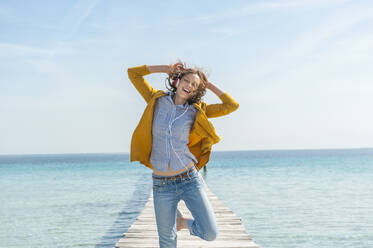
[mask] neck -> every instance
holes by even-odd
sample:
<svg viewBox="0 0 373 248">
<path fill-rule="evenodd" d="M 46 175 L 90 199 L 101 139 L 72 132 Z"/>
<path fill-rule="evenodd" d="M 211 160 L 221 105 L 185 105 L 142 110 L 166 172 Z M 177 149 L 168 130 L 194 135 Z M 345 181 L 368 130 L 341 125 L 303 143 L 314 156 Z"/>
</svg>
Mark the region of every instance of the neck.
<svg viewBox="0 0 373 248">
<path fill-rule="evenodd" d="M 181 105 L 179 104 L 184 105 L 186 101 L 187 100 L 181 99 L 178 97 L 177 98 L 176 92 L 173 97 L 173 102 L 174 100 L 175 105 Z"/>
</svg>

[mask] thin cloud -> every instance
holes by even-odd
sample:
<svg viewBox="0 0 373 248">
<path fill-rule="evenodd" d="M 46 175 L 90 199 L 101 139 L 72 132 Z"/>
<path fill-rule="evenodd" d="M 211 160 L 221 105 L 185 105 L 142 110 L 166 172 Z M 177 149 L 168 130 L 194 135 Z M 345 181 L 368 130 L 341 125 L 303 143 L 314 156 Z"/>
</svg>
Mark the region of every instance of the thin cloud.
<svg viewBox="0 0 373 248">
<path fill-rule="evenodd" d="M 10 13 L 11 12 L 9 7 L 4 5 L 5 4 L 1 4 L 0 2 L 0 18 L 7 18 L 11 16 Z"/>
<path fill-rule="evenodd" d="M 347 13 L 343 12 L 333 16 L 329 18 L 329 20 L 321 26 L 313 30 L 306 32 L 301 35 L 293 42 L 293 46 L 289 49 L 285 51 L 282 55 L 287 56 L 301 56 L 312 53 L 316 49 L 322 45 L 322 43 L 345 32 L 347 30 L 353 27 L 362 22 L 373 18 L 372 14 L 373 8 L 370 6 L 362 6 L 352 12 L 350 8 Z"/>
<path fill-rule="evenodd" d="M 50 56 L 53 52 L 52 50 L 44 49 L 36 47 L 24 45 L 8 43 L 0 43 L 0 57 L 9 57 L 13 58 L 20 57 L 45 57 Z"/>
<path fill-rule="evenodd" d="M 80 16 L 79 16 L 71 30 L 70 35 L 70 36 L 76 33 L 79 29 L 83 23 L 90 15 L 95 6 L 99 3 L 100 0 L 93 0 L 95 1 L 90 1 L 78 12 L 80 12 Z M 85 4 L 88 1 L 84 1 Z M 78 2 L 77 6 L 79 4 Z"/>
<path fill-rule="evenodd" d="M 372 18 L 372 6 L 358 6 L 357 8 L 341 11 L 331 16 L 319 26 L 300 34 L 289 46 L 278 50 L 278 52 L 271 55 L 260 60 L 256 60 L 254 64 L 249 64 L 247 69 L 250 73 L 250 78 L 255 77 L 259 80 L 264 80 L 270 82 L 278 82 L 283 79 L 287 80 L 298 71 L 310 71 L 306 68 L 314 68 L 310 70 L 318 71 L 319 64 L 328 65 L 324 64 L 328 57 L 332 58 L 335 63 L 344 61 L 348 63 L 350 58 L 346 55 L 345 51 L 349 51 L 348 47 L 343 47 L 341 43 L 337 46 L 338 42 L 343 42 L 345 32 L 359 26 L 359 24 Z M 369 42 L 366 41 L 367 37 L 360 38 L 356 35 L 354 41 L 369 47 Z M 366 58 L 363 54 L 358 55 L 350 53 L 350 56 Z"/>
<path fill-rule="evenodd" d="M 63 18 L 60 29 L 62 30 L 61 33 L 56 35 L 55 40 L 62 41 L 71 40 L 73 37 L 79 30 L 82 25 L 88 18 L 97 4 L 101 1 L 99 0 L 88 1 L 86 0 L 81 0 L 76 3 L 69 12 Z M 55 48 L 53 53 L 51 54 L 50 59 L 54 57 L 61 48 L 61 42 L 56 42 L 57 44 Z"/>
<path fill-rule="evenodd" d="M 228 36 L 232 36 L 241 34 L 243 31 L 244 30 L 230 28 L 228 27 L 218 27 L 210 29 L 210 32 L 224 35 Z"/>
<path fill-rule="evenodd" d="M 229 10 L 225 10 L 221 12 L 210 14 L 205 14 L 196 18 L 196 20 L 201 20 L 210 21 L 219 19 L 234 18 L 242 17 L 254 14 L 256 14 L 261 11 L 275 10 L 280 9 L 298 8 L 311 7 L 320 7 L 328 5 L 344 3 L 352 0 L 308 0 L 298 1 L 289 0 L 285 1 L 261 2 L 254 4 L 249 4 L 237 7 Z"/>
</svg>

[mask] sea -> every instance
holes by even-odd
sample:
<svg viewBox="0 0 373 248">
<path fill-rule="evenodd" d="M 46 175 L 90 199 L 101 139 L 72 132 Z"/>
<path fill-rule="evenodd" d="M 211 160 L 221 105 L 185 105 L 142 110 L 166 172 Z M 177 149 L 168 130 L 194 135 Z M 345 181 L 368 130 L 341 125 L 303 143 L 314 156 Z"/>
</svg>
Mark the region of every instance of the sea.
<svg viewBox="0 0 373 248">
<path fill-rule="evenodd" d="M 238 216 L 242 218 L 243 225 L 256 244 L 263 248 L 338 248 L 344 247 L 355 248 L 373 248 L 373 148 L 357 149 L 272 150 L 240 151 L 213 151 L 205 170 L 200 171 L 205 182 L 213 193 Z M 60 154 L 38 155 L 0 155 L 0 247 L 8 248 L 39 247 L 113 247 L 135 220 L 144 206 L 152 189 L 151 178 L 152 170 L 137 162 L 129 163 L 129 154 L 123 153 L 113 154 Z"/>
</svg>

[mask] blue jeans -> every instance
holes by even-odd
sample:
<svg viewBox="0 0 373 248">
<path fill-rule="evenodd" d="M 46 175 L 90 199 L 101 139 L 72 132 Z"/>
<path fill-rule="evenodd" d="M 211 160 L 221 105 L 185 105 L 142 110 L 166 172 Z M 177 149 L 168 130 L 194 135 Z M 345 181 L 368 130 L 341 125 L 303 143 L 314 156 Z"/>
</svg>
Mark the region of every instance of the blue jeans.
<svg viewBox="0 0 373 248">
<path fill-rule="evenodd" d="M 155 214 L 159 239 L 159 248 L 177 248 L 177 232 L 176 228 L 177 206 L 179 201 L 183 200 L 194 218 L 187 221 L 189 231 L 191 235 L 197 236 L 205 240 L 210 241 L 216 239 L 218 232 L 218 228 L 214 211 L 208 198 L 202 180 L 199 176 L 199 173 L 195 167 L 188 170 L 188 177 L 184 178 L 178 178 L 175 180 L 168 180 L 167 177 L 156 175 L 152 172 L 153 186 L 153 197 Z"/>
</svg>

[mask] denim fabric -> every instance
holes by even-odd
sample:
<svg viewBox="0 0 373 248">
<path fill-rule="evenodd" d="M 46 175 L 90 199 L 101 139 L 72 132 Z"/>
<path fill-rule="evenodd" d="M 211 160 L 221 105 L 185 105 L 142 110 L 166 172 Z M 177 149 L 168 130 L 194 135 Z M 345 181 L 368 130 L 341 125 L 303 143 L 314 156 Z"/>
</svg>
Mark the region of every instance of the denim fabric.
<svg viewBox="0 0 373 248">
<path fill-rule="evenodd" d="M 215 215 L 205 189 L 203 179 L 195 167 L 188 170 L 188 177 L 184 178 L 178 178 L 175 180 L 167 180 L 167 176 L 160 176 L 152 173 L 153 185 L 153 198 L 154 208 L 159 239 L 159 248 L 173 248 L 177 247 L 177 231 L 176 227 L 177 207 L 179 201 L 183 200 L 194 218 L 187 221 L 189 231 L 190 235 L 197 236 L 207 241 L 211 241 L 217 238 L 218 232 L 218 228 Z"/>
<path fill-rule="evenodd" d="M 169 163 L 172 170 L 179 170 L 184 168 L 192 161 L 194 161 L 196 165 L 198 162 L 195 156 L 190 152 L 188 147 L 190 130 L 195 120 L 196 115 L 198 111 L 195 106 L 188 104 L 187 102 L 183 105 L 175 105 L 172 99 L 173 93 L 169 92 L 168 94 L 157 99 L 154 108 L 152 127 L 152 149 L 150 157 L 150 162 L 154 169 L 161 171 L 168 171 L 168 165 Z"/>
</svg>

